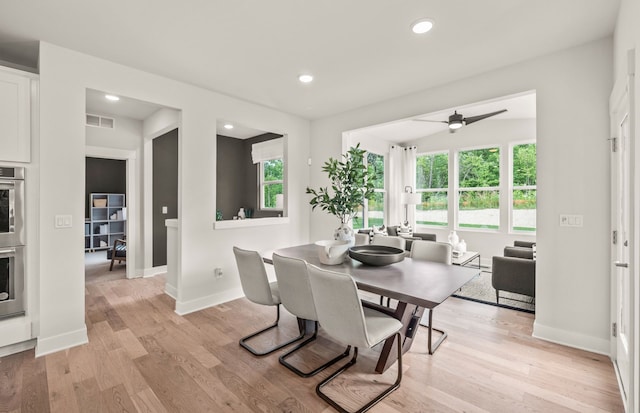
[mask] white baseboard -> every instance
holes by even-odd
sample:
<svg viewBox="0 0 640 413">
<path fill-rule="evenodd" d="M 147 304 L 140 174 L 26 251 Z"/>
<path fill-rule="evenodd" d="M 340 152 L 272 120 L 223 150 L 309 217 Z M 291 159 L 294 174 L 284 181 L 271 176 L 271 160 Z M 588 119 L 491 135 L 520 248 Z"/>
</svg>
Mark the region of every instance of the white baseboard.
<svg viewBox="0 0 640 413">
<path fill-rule="evenodd" d="M 185 302 L 176 301 L 176 308 L 175 312 L 180 315 L 184 315 L 210 307 L 240 298 L 244 296 L 244 294 L 241 288 L 236 288 L 231 290 L 227 290 L 221 293 L 208 296 Z"/>
<path fill-rule="evenodd" d="M 174 299 L 178 300 L 177 299 L 177 288 L 167 283 L 165 285 L 165 293 Z"/>
<path fill-rule="evenodd" d="M 36 339 L 32 339 L 23 342 L 17 343 L 0 348 L 0 357 L 2 357 L 17 353 L 24 351 L 29 350 L 35 347 L 36 343 Z"/>
<path fill-rule="evenodd" d="M 167 272 L 167 265 L 163 265 L 165 266 L 160 266 L 149 268 L 144 269 L 143 272 L 142 276 L 145 278 L 152 277 L 158 274 L 162 274 Z"/>
<path fill-rule="evenodd" d="M 571 347 L 604 355 L 611 357 L 610 341 L 599 338 L 565 330 L 540 324 L 537 320 L 534 323 L 532 336 L 536 338 Z"/>
<path fill-rule="evenodd" d="M 38 336 L 35 354 L 38 357 L 88 343 L 88 339 L 86 325 L 83 328 L 73 331 L 55 336 L 43 338 Z"/>
<path fill-rule="evenodd" d="M 20 316 L 2 320 L 0 322 L 0 348 L 23 342 L 32 339 L 32 327 L 31 318 L 28 316 Z"/>
</svg>

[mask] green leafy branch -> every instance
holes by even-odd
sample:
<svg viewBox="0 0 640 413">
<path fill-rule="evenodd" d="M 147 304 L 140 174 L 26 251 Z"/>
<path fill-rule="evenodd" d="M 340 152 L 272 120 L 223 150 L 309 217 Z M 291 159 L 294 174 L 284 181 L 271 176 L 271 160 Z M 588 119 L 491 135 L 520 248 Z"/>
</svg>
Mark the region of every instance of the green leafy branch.
<svg viewBox="0 0 640 413">
<path fill-rule="evenodd" d="M 314 196 L 310 202 L 313 211 L 317 207 L 339 218 L 342 224 L 348 223 L 355 215 L 359 207 L 363 205 L 364 201 L 372 198 L 374 191 L 374 182 L 376 178 L 376 174 L 373 168 L 365 166 L 363 161 L 366 151 L 359 148 L 359 144 L 349 149 L 347 153 L 342 155 L 341 161 L 331 158 L 323 164 L 322 171 L 327 173 L 331 183 L 332 195 L 328 187 L 322 187 L 317 190 L 306 187 L 306 193 Z"/>
</svg>

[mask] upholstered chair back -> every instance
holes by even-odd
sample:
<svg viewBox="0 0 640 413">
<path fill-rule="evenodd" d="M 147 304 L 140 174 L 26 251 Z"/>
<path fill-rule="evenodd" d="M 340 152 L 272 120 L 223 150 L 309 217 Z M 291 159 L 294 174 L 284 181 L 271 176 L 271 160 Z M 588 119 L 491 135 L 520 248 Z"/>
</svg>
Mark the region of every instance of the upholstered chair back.
<svg viewBox="0 0 640 413">
<path fill-rule="evenodd" d="M 381 245 L 393 247 L 398 248 L 405 250 L 406 245 L 406 241 L 404 238 L 397 236 L 387 236 L 375 234 L 371 243 L 373 245 Z"/>
<path fill-rule="evenodd" d="M 308 272 L 306 262 L 300 259 L 285 257 L 273 253 L 273 262 L 275 270 L 281 302 L 288 311 L 297 317 L 308 320 L 318 321 L 310 285 Z"/>
<path fill-rule="evenodd" d="M 419 240 L 413 240 L 410 256 L 411 258 L 421 260 L 438 262 L 452 265 L 452 247 L 449 243 L 429 241 Z"/>
<path fill-rule="evenodd" d="M 268 278 L 261 255 L 256 251 L 245 250 L 234 246 L 233 251 L 235 256 L 243 291 L 247 299 L 255 303 L 265 305 L 278 305 L 280 301 L 276 290 L 272 292 L 272 288 L 269 284 Z"/>
</svg>

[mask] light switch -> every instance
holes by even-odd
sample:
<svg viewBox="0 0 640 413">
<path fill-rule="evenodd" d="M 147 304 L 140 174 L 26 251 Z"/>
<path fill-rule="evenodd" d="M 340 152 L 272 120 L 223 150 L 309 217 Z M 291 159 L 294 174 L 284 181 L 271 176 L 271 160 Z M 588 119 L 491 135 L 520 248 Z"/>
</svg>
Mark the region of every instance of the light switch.
<svg viewBox="0 0 640 413">
<path fill-rule="evenodd" d="M 168 214 L 168 208 L 167 206 L 163 206 L 162 209 L 162 214 Z"/>
<path fill-rule="evenodd" d="M 55 228 L 71 228 L 72 226 L 72 216 L 70 215 L 56 215 L 55 218 Z"/>
<path fill-rule="evenodd" d="M 560 217 L 560 226 L 575 227 L 582 227 L 583 225 L 583 215 L 569 215 L 561 214 Z"/>
</svg>

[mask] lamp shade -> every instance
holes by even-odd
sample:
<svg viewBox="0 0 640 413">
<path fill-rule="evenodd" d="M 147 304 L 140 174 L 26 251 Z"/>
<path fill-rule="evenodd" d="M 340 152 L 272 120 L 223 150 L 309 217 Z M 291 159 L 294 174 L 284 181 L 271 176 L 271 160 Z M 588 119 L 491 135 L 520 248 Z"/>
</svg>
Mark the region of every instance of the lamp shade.
<svg viewBox="0 0 640 413">
<path fill-rule="evenodd" d="M 413 205 L 420 204 L 422 200 L 421 199 L 421 194 L 419 193 L 413 193 L 405 192 L 401 194 L 401 203 L 407 205 Z"/>
</svg>

